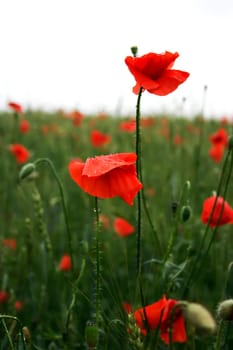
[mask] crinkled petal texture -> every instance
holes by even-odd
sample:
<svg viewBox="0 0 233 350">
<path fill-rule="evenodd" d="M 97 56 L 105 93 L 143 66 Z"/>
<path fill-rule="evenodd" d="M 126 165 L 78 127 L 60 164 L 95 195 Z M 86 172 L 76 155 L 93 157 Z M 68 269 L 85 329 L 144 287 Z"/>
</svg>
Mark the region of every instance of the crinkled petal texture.
<svg viewBox="0 0 233 350">
<path fill-rule="evenodd" d="M 177 301 L 173 299 L 166 299 L 166 295 L 162 299 L 152 304 L 145 307 L 143 311 L 143 307 L 134 312 L 134 317 L 138 326 L 140 327 L 142 334 L 146 335 L 146 323 L 144 314 L 145 312 L 148 324 L 148 329 L 152 330 L 160 327 L 160 336 L 163 341 L 167 344 L 169 344 L 169 332 L 170 320 L 172 313 L 173 308 L 177 305 Z M 172 342 L 186 342 L 187 339 L 184 320 L 181 309 L 177 308 L 174 313 L 173 317 L 172 330 Z"/>
<path fill-rule="evenodd" d="M 189 77 L 189 73 L 178 70 L 173 70 L 171 69 L 176 59 L 179 55 L 178 53 L 171 53 L 166 51 L 164 54 L 149 53 L 140 57 L 132 57 L 130 56 L 126 57 L 125 62 L 136 80 L 136 84 L 132 91 L 136 94 L 138 94 L 141 87 L 149 92 L 157 95 L 164 96 L 172 92 Z"/>
<path fill-rule="evenodd" d="M 203 209 L 201 215 L 201 219 L 204 224 L 206 224 L 210 221 L 210 226 L 213 227 L 219 226 L 227 224 L 232 224 L 233 222 L 233 210 L 229 204 L 221 197 L 217 197 L 217 199 L 216 200 L 216 196 L 211 196 L 204 201 L 203 205 Z M 212 218 L 211 214 L 214 207 L 214 210 L 212 216 Z M 211 216 L 211 221 L 210 219 Z"/>
<path fill-rule="evenodd" d="M 88 158 L 85 163 L 75 160 L 71 161 L 69 164 L 69 171 L 72 178 L 83 190 L 93 196 L 101 198 L 112 198 L 118 196 L 122 198 L 127 204 L 132 205 L 135 197 L 138 192 L 142 187 L 141 183 L 137 178 L 135 163 L 136 161 L 136 153 L 120 153 L 118 154 L 114 154 L 103 156 L 97 156 L 93 158 Z"/>
</svg>

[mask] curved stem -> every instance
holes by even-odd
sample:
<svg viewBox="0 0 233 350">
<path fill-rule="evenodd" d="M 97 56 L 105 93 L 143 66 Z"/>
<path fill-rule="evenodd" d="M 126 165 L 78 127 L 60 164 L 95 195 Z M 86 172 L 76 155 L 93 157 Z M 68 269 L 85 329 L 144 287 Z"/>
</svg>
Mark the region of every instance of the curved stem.
<svg viewBox="0 0 233 350">
<path fill-rule="evenodd" d="M 47 158 L 39 158 L 34 162 L 35 166 L 41 163 L 47 163 L 50 167 L 58 185 L 60 193 L 62 206 L 64 215 L 65 222 L 69 248 L 71 258 L 72 266 L 72 270 L 74 270 L 74 263 L 72 245 L 72 237 L 69 223 L 67 207 L 66 206 L 64 193 L 63 186 L 59 178 L 55 168 L 51 160 Z"/>
</svg>

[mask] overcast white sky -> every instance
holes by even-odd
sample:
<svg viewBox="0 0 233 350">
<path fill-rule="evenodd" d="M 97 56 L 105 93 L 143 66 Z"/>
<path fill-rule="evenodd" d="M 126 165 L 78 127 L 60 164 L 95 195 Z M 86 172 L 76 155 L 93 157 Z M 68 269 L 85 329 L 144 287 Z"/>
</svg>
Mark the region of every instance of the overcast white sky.
<svg viewBox="0 0 233 350">
<path fill-rule="evenodd" d="M 208 86 L 204 111 L 206 116 L 233 116 L 233 44 L 232 40 L 233 28 L 233 0 L 226 0 L 89 0 L 0 0 L 0 40 L 1 44 L 0 67 L 0 109 L 4 109 L 8 100 L 18 102 L 27 107 L 49 109 L 63 108 L 68 110 L 76 108 L 85 113 L 103 111 L 110 113 L 135 113 L 136 96 L 131 92 L 135 81 L 124 62 L 125 57 L 131 55 L 130 46 L 138 45 L 139 56 L 151 52 L 160 53 L 166 51 L 179 52 L 180 56 L 176 61 L 174 68 L 190 72 L 189 79 L 170 95 L 163 97 L 156 96 L 145 92 L 143 95 L 141 109 L 144 114 L 159 111 L 172 111 L 177 114 L 181 113 L 182 98 L 186 96 L 183 112 L 188 114 L 200 112 L 202 106 L 204 85 Z"/>
</svg>

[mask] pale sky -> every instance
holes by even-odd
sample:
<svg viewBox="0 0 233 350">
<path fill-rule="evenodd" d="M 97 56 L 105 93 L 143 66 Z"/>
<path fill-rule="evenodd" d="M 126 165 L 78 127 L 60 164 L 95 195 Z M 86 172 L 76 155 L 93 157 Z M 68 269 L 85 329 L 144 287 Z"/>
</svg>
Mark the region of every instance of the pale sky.
<svg viewBox="0 0 233 350">
<path fill-rule="evenodd" d="M 161 53 L 165 51 L 178 52 L 180 56 L 175 63 L 174 68 L 190 72 L 190 78 L 170 95 L 162 97 L 144 92 L 141 103 L 141 113 L 165 112 L 183 113 L 189 115 L 201 111 L 202 107 L 204 85 L 208 86 L 204 110 L 205 116 L 233 116 L 233 44 L 232 40 L 233 28 L 233 0 L 227 0 L 82 0 L 0 0 L 0 40 L 1 44 L 0 67 L 0 110 L 5 109 L 8 99 L 20 103 L 25 107 L 52 109 L 63 108 L 69 110 L 76 108 L 85 113 L 94 113 L 102 111 L 109 113 L 134 114 L 137 96 L 131 92 L 135 82 L 124 61 L 125 57 L 131 55 L 130 46 L 138 46 L 138 56 L 151 52 Z M 182 112 L 182 97 L 187 98 Z"/>
</svg>

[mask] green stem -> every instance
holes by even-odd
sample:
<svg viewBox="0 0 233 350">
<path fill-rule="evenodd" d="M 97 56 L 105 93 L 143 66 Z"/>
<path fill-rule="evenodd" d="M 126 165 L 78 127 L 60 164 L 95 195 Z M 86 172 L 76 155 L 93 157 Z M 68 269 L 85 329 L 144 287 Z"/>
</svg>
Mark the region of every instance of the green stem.
<svg viewBox="0 0 233 350">
<path fill-rule="evenodd" d="M 34 162 L 35 166 L 41 163 L 47 163 L 50 167 L 58 185 L 60 193 L 61 200 L 64 216 L 68 241 L 70 256 L 71 257 L 72 269 L 74 272 L 74 262 L 72 244 L 72 238 L 71 231 L 69 223 L 67 207 L 66 204 L 65 199 L 63 186 L 59 178 L 55 168 L 53 164 L 50 159 L 46 158 L 42 158 L 38 159 Z"/>
<path fill-rule="evenodd" d="M 191 284 L 191 281 L 194 275 L 194 273 L 201 270 L 201 267 L 208 253 L 214 239 L 216 232 L 218 228 L 218 223 L 220 222 L 224 208 L 224 206 L 222 206 L 218 221 L 214 230 L 213 231 L 212 236 L 207 247 L 206 251 L 204 255 L 202 254 L 204 246 L 210 226 L 211 221 L 214 213 L 218 198 L 220 195 L 221 188 L 223 184 L 226 175 L 226 171 L 228 163 L 228 159 L 231 154 L 231 161 L 229 171 L 227 175 L 227 178 L 223 194 L 223 200 L 225 200 L 226 195 L 231 175 L 232 171 L 233 163 L 233 157 L 232 153 L 233 149 L 229 148 L 224 162 L 222 171 L 218 186 L 218 187 L 215 200 L 210 215 L 207 225 L 200 244 L 198 253 L 192 265 L 191 271 L 190 271 L 189 275 L 186 280 L 183 291 L 182 298 L 185 298 L 187 291 Z"/>
<path fill-rule="evenodd" d="M 224 332 L 223 333 L 224 329 L 224 322 L 225 324 L 224 320 L 221 320 L 219 324 L 216 340 L 215 348 L 213 349 L 218 350 L 222 349 L 221 348 L 223 334 Z"/>
<path fill-rule="evenodd" d="M 17 317 L 9 315 L 1 314 L 0 317 L 0 319 L 2 323 L 8 339 L 10 345 L 12 350 L 14 350 L 14 346 L 12 341 L 8 330 L 5 321 L 5 319 L 9 319 L 15 322 L 16 321 L 18 325 L 20 334 L 22 339 L 23 349 L 24 350 L 26 350 L 26 347 L 24 337 L 23 330 L 22 332 L 23 327 L 20 321 Z"/>
<path fill-rule="evenodd" d="M 99 238 L 100 234 L 100 223 L 99 216 L 98 199 L 99 198 L 95 197 L 95 210 L 94 208 L 95 214 L 95 228 L 96 232 L 95 239 L 95 251 L 96 255 L 95 257 L 96 285 L 96 292 L 95 290 L 96 296 L 95 304 L 96 308 L 96 324 L 98 329 L 101 318 L 101 267 L 100 246 Z"/>
</svg>

